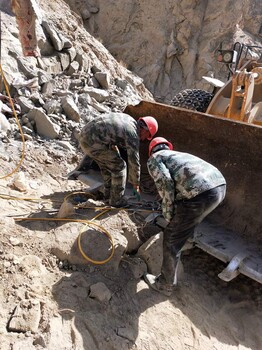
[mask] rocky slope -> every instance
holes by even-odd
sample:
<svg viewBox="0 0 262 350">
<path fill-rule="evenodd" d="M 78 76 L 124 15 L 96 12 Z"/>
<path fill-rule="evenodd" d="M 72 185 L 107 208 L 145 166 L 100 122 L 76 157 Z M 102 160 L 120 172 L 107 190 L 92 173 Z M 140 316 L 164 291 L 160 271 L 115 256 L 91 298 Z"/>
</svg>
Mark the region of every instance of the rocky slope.
<svg viewBox="0 0 262 350">
<path fill-rule="evenodd" d="M 159 1 L 153 0 L 149 1 L 141 0 L 83 0 L 77 1 L 67 0 L 70 5 L 82 18 L 86 27 L 90 33 L 101 40 L 118 61 L 124 62 L 126 66 L 143 78 L 146 86 L 153 94 L 158 101 L 169 102 L 174 94 L 185 88 L 207 88 L 202 79 L 203 75 L 214 76 L 222 80 L 226 80 L 228 72 L 223 65 L 216 62 L 215 52 L 222 43 L 223 49 L 231 48 L 233 42 L 239 41 L 255 45 L 262 44 L 261 31 L 262 16 L 260 0 L 243 0 L 237 1 L 223 0 L 218 3 L 211 0 L 180 1 L 168 0 Z"/>
</svg>

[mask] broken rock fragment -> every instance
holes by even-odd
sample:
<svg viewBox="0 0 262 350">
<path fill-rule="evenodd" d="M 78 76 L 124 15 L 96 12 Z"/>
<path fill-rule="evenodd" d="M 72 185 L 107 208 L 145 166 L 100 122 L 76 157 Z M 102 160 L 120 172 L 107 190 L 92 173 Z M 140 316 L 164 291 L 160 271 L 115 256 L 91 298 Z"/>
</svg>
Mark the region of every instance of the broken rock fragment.
<svg viewBox="0 0 262 350">
<path fill-rule="evenodd" d="M 31 100 L 23 96 L 19 96 L 18 95 L 17 100 L 20 106 L 22 113 L 28 113 L 32 108 L 36 108 L 35 107 Z"/>
<path fill-rule="evenodd" d="M 41 136 L 53 139 L 57 138 L 59 135 L 60 129 L 59 125 L 56 124 L 52 122 L 48 116 L 44 113 L 42 109 L 38 108 L 33 108 L 28 114 L 29 121 L 30 120 L 34 120 L 36 127 L 37 133 Z"/>
<path fill-rule="evenodd" d="M 96 72 L 94 76 L 95 76 L 96 79 L 99 83 L 103 89 L 108 89 L 110 86 L 110 80 L 108 74 L 104 72 Z"/>
<path fill-rule="evenodd" d="M 90 286 L 90 292 L 89 297 L 92 298 L 96 299 L 101 302 L 109 301 L 111 299 L 112 295 L 112 294 L 105 284 L 101 282 L 99 282 Z"/>
<path fill-rule="evenodd" d="M 138 250 L 136 257 L 140 258 L 144 261 L 146 262 L 148 268 L 148 272 L 158 276 L 161 272 L 161 268 L 163 257 L 163 232 L 160 232 L 146 241 Z"/>
<path fill-rule="evenodd" d="M 24 192 L 28 190 L 28 182 L 27 180 L 24 172 L 20 171 L 21 172 L 16 173 L 12 184 L 14 188 L 21 192 Z"/>
<path fill-rule="evenodd" d="M 79 65 L 80 66 L 78 62 L 77 61 L 73 61 L 69 66 L 69 67 L 67 71 L 67 75 L 72 75 L 76 73 L 79 69 Z"/>
<path fill-rule="evenodd" d="M 36 333 L 37 332 L 41 316 L 40 303 L 38 300 L 34 299 L 29 300 L 25 299 L 20 302 L 20 303 L 15 309 L 14 313 L 11 318 L 9 323 L 8 328 L 9 331 L 18 332 L 24 332 L 30 331 L 34 333 Z"/>
<path fill-rule="evenodd" d="M 64 42 L 61 39 L 58 33 L 52 24 L 46 21 L 44 21 L 43 20 L 42 25 L 50 37 L 50 39 L 54 47 L 57 51 L 61 51 L 62 50 L 64 46 Z"/>
<path fill-rule="evenodd" d="M 80 117 L 79 110 L 72 97 L 64 97 L 62 100 L 62 107 L 64 111 L 68 118 L 69 119 L 78 122 L 80 121 Z"/>
<path fill-rule="evenodd" d="M 64 201 L 61 206 L 57 215 L 58 218 L 65 218 L 70 216 L 74 214 L 75 214 L 75 210 L 73 205 L 69 202 L 68 201 Z"/>
<path fill-rule="evenodd" d="M 83 90 L 87 93 L 92 97 L 96 99 L 96 101 L 101 102 L 101 103 L 105 101 L 109 96 L 109 94 L 108 92 L 101 89 L 94 88 L 86 86 Z"/>
<path fill-rule="evenodd" d="M 5 131 L 10 130 L 10 124 L 6 117 L 5 116 L 5 115 L 0 112 L 0 130 L 7 132 Z"/>
</svg>

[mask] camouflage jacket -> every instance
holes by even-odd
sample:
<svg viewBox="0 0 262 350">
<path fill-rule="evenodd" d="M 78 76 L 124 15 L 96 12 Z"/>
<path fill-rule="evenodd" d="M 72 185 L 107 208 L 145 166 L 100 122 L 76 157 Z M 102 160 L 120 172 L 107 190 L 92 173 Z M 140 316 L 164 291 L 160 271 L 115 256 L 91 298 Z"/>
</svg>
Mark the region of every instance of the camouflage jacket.
<svg viewBox="0 0 262 350">
<path fill-rule="evenodd" d="M 148 170 L 156 185 L 158 192 L 162 199 L 162 209 L 163 215 L 167 221 L 170 221 L 174 214 L 174 209 L 175 201 L 183 199 L 189 199 L 194 197 L 201 193 L 226 183 L 225 179 L 221 173 L 216 167 L 197 157 L 190 154 L 174 151 L 164 150 L 154 153 L 148 160 L 147 164 Z"/>
<path fill-rule="evenodd" d="M 108 147 L 112 147 L 114 145 L 126 149 L 128 160 L 128 181 L 132 184 L 140 184 L 140 168 L 139 147 L 140 141 L 137 122 L 130 115 L 123 113 L 114 113 L 112 112 L 98 117 L 86 124 L 81 133 L 81 136 L 89 146 L 100 144 L 108 145 Z"/>
</svg>

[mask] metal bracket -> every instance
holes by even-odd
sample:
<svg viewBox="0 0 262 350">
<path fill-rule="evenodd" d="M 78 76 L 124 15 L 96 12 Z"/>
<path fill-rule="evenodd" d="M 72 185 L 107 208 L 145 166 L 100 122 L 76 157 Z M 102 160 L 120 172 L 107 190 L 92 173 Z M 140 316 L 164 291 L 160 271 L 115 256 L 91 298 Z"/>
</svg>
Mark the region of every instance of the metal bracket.
<svg viewBox="0 0 262 350">
<path fill-rule="evenodd" d="M 224 270 L 220 273 L 218 275 L 219 278 L 227 282 L 232 280 L 234 278 L 240 274 L 238 273 L 240 273 L 238 269 L 241 263 L 247 256 L 247 254 L 245 253 L 240 253 L 236 255 L 235 255 Z"/>
</svg>

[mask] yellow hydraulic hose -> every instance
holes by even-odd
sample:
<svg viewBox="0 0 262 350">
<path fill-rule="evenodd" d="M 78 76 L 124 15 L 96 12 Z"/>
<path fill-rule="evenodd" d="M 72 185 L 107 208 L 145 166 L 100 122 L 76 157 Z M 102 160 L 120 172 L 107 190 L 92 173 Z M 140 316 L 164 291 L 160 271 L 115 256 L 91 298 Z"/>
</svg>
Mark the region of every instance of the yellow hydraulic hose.
<svg viewBox="0 0 262 350">
<path fill-rule="evenodd" d="M 66 218 L 14 218 L 15 221 L 61 221 L 76 222 L 85 223 L 85 225 L 92 225 L 98 228 L 107 236 L 110 241 L 112 248 L 111 255 L 110 253 L 109 257 L 103 260 L 94 260 L 87 256 L 83 250 L 81 243 L 81 238 L 85 227 L 81 230 L 77 240 L 79 250 L 84 259 L 92 263 L 97 265 L 101 265 L 106 263 L 111 260 L 114 254 L 114 244 L 113 239 L 109 232 L 105 228 L 93 222 L 99 218 L 99 217 L 112 210 L 122 210 L 127 211 L 131 209 L 124 208 L 92 207 L 84 207 L 87 209 L 97 209 L 103 211 L 90 220 L 86 220 Z M 11 195 L 0 194 L 0 198 L 7 199 L 21 200 L 36 201 L 44 201 L 39 198 L 21 197 L 9 196 Z M 89 194 L 85 192 L 73 192 L 65 197 L 64 200 L 65 201 L 70 197 L 76 194 Z M 152 210 L 142 210 L 144 211 L 148 211 L 152 212 Z M 62 201 L 54 201 L 60 203 Z"/>
<path fill-rule="evenodd" d="M 59 200 L 43 199 L 39 198 L 27 197 L 18 197 L 10 195 L 2 194 L 0 192 L 0 198 L 4 199 L 19 200 L 29 201 L 46 202 L 54 202 L 61 203 L 64 201 Z"/>
<path fill-rule="evenodd" d="M 84 229 L 80 233 L 78 237 L 78 247 L 82 256 L 88 261 L 94 264 L 98 264 L 100 265 L 104 264 L 109 261 L 112 257 L 114 253 L 114 245 L 113 240 L 109 232 L 99 225 L 92 221 L 95 220 L 106 212 L 113 210 L 110 208 L 88 207 L 94 209 L 100 208 L 103 212 L 98 214 L 94 218 L 90 220 L 86 220 L 66 218 L 14 218 L 14 220 L 19 221 L 26 221 L 32 220 L 37 221 L 64 221 L 79 222 L 91 225 L 98 227 L 109 239 L 112 247 L 112 251 L 110 255 L 107 259 L 100 261 L 92 259 L 85 254 L 81 245 L 81 239 Z M 5 199 L 17 200 L 36 201 L 44 201 L 39 198 L 23 197 L 18 197 L 2 194 L 0 194 L 0 198 Z M 64 201 L 74 194 L 88 194 L 85 192 L 75 192 L 70 194 L 65 197 Z M 62 201 L 55 201 L 60 203 Z"/>
<path fill-rule="evenodd" d="M 78 194 L 84 194 L 94 198 L 93 194 L 81 191 L 79 192 L 75 192 L 71 193 L 66 196 L 65 195 L 64 201 L 65 201 L 72 196 Z"/>
<path fill-rule="evenodd" d="M 13 112 L 16 119 L 16 122 L 18 126 L 21 135 L 22 141 L 22 154 L 19 162 L 15 168 L 12 172 L 6 175 L 0 177 L 0 179 L 4 179 L 14 174 L 18 170 L 22 163 L 24 159 L 25 155 L 25 140 L 23 132 L 15 110 L 14 106 L 9 90 L 8 85 L 5 78 L 1 64 L 0 65 L 0 72 L 2 76 L 6 91 L 8 95 L 12 109 Z"/>
<path fill-rule="evenodd" d="M 88 261 L 93 263 L 94 264 L 100 265 L 104 264 L 110 260 L 113 257 L 114 253 L 114 245 L 113 240 L 111 236 L 108 231 L 101 226 L 97 224 L 92 221 L 86 220 L 77 219 L 65 218 L 15 218 L 16 221 L 27 221 L 31 220 L 36 221 L 59 221 L 78 222 L 83 223 L 87 226 L 90 225 L 100 229 L 109 239 L 111 243 L 112 249 L 111 253 L 108 258 L 105 259 L 100 261 L 98 260 L 94 260 L 87 256 L 84 252 L 81 246 L 81 238 L 82 234 L 84 231 L 84 229 L 82 229 L 79 236 L 78 237 L 78 246 L 81 253 L 84 258 Z"/>
</svg>

